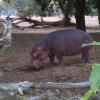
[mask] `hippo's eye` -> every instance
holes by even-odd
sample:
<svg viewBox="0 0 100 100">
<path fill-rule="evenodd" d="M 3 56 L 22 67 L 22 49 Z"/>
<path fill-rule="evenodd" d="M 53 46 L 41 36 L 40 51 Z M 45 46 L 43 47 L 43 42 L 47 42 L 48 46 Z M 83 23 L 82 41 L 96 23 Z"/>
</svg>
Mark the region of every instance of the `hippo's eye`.
<svg viewBox="0 0 100 100">
<path fill-rule="evenodd" d="M 39 58 L 41 54 L 35 54 L 32 56 L 36 59 Z"/>
<path fill-rule="evenodd" d="M 37 57 L 36 53 L 35 55 L 34 53 L 34 57 Z"/>
</svg>

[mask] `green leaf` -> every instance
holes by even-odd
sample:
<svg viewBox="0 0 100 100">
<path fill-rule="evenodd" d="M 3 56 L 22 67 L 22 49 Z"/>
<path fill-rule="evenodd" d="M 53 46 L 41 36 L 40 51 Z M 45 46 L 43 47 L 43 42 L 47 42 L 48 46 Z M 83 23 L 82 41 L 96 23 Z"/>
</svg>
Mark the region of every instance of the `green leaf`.
<svg viewBox="0 0 100 100">
<path fill-rule="evenodd" d="M 86 96 L 82 97 L 82 100 L 88 100 L 92 93 L 93 95 L 94 91 L 90 90 L 88 90 L 85 95 Z"/>
<path fill-rule="evenodd" d="M 95 67 L 100 67 L 100 64 L 96 63 L 92 64 L 92 69 L 97 68 Z"/>
<path fill-rule="evenodd" d="M 91 44 L 94 45 L 99 45 L 100 47 L 100 42 L 93 41 Z"/>
<path fill-rule="evenodd" d="M 92 67 L 92 72 L 91 72 L 89 80 L 91 89 L 93 90 L 91 91 L 97 92 L 95 91 L 100 91 L 100 87 L 99 89 L 100 85 L 100 64 L 93 64 Z"/>
<path fill-rule="evenodd" d="M 81 47 L 90 46 L 91 45 L 96 46 L 100 46 L 100 42 L 93 41 L 92 43 L 87 43 L 89 44 L 83 43 Z"/>
</svg>

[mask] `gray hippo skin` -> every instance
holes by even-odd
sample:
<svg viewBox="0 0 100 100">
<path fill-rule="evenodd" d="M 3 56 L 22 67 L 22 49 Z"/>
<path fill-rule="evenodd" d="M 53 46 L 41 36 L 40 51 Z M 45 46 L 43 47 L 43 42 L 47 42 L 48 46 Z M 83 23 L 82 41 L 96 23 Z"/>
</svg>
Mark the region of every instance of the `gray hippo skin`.
<svg viewBox="0 0 100 100">
<path fill-rule="evenodd" d="M 60 30 L 53 32 L 52 32 L 47 35 L 37 44 L 36 45 L 33 49 L 31 54 L 32 58 L 31 56 L 31 61 L 28 67 L 34 69 L 39 69 L 43 67 L 43 61 L 47 58 L 49 57 L 51 66 L 54 62 L 54 57 L 55 55 L 58 59 L 59 61 L 59 66 L 64 66 L 64 63 L 63 56 L 72 56 L 76 55 L 80 53 L 82 53 L 82 61 L 84 64 L 89 62 L 89 54 L 90 46 L 85 47 L 81 47 L 83 43 L 91 43 L 93 40 L 90 34 L 87 33 L 81 30 L 75 29 L 69 29 L 65 30 Z"/>
</svg>

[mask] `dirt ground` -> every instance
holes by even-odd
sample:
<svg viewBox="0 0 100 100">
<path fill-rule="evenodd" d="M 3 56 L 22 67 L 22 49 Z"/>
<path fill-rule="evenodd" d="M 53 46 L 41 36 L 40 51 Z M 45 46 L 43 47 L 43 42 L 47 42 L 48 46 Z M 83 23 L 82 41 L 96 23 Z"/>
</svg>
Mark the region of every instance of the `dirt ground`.
<svg viewBox="0 0 100 100">
<path fill-rule="evenodd" d="M 23 31 L 18 29 L 13 29 L 13 31 L 12 38 L 13 36 L 12 42 L 12 46 L 8 49 L 7 49 L 5 53 L 0 59 L 0 81 L 1 83 L 8 82 L 15 82 L 28 81 L 36 83 L 47 82 L 80 82 L 87 81 L 89 78 L 90 73 L 91 69 L 91 64 L 94 63 L 100 63 L 100 47 L 93 47 L 91 51 L 90 52 L 90 64 L 84 66 L 80 64 L 81 60 L 81 54 L 76 56 L 68 57 L 66 57 L 64 58 L 66 67 L 64 68 L 59 68 L 58 65 L 58 61 L 55 57 L 55 66 L 51 67 L 49 66 L 49 62 L 48 58 L 45 62 L 44 67 L 42 70 L 36 71 L 30 71 L 24 66 L 27 65 L 29 62 L 31 57 L 30 54 L 32 49 L 37 42 L 44 37 L 46 32 L 53 31 L 56 29 L 62 29 L 61 27 L 59 28 L 42 28 L 42 31 L 41 28 L 36 28 L 37 31 L 32 30 L 28 29 Z M 75 89 L 64 91 L 67 94 L 72 94 L 72 93 L 76 94 L 83 95 L 86 90 L 86 89 Z M 91 34 L 94 38 L 94 40 L 99 41 L 100 41 L 100 34 L 98 33 L 91 33 Z M 33 32 L 31 32 L 29 34 L 29 30 Z M 27 34 L 22 34 L 25 32 Z M 37 34 L 40 33 L 42 34 Z M 73 26 L 72 28 L 74 28 Z M 65 29 L 64 27 L 63 29 Z"/>
</svg>

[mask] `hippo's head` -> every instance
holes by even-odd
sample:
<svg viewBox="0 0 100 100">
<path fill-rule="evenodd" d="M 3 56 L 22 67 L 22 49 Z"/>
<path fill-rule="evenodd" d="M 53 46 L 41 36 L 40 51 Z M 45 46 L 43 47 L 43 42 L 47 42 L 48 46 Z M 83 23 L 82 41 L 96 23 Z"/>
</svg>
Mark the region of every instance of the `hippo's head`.
<svg viewBox="0 0 100 100">
<path fill-rule="evenodd" d="M 38 70 L 42 68 L 43 66 L 43 60 L 45 60 L 48 56 L 48 55 L 47 51 L 46 51 L 39 47 L 35 48 L 32 50 L 31 57 L 32 55 L 31 60 L 31 61 L 29 65 L 29 69 L 30 68 L 34 70 Z"/>
</svg>

